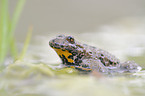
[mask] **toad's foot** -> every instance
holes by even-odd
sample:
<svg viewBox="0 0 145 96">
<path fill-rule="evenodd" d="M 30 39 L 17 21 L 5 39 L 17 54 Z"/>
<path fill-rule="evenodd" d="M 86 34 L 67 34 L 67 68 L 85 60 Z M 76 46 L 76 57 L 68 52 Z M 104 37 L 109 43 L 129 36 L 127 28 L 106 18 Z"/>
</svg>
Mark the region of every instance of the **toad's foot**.
<svg viewBox="0 0 145 96">
<path fill-rule="evenodd" d="M 118 71 L 127 72 L 137 72 L 141 70 L 142 69 L 138 64 L 133 61 L 126 61 L 128 62 L 121 63 L 119 67 L 120 70 Z"/>
</svg>

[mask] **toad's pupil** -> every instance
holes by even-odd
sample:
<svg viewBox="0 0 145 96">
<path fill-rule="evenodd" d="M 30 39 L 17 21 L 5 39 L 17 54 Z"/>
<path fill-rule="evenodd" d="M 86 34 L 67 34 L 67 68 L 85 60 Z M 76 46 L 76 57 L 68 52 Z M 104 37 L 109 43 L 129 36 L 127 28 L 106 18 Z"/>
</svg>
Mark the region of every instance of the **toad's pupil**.
<svg viewBox="0 0 145 96">
<path fill-rule="evenodd" d="M 71 40 L 73 38 L 69 36 L 68 39 Z"/>
</svg>

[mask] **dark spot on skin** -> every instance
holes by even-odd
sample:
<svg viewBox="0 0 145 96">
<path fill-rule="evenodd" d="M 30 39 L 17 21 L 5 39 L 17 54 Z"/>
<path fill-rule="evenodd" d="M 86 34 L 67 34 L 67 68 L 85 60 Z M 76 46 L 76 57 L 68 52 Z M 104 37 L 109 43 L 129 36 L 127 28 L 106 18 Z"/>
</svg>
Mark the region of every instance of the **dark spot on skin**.
<svg viewBox="0 0 145 96">
<path fill-rule="evenodd" d="M 53 44 L 51 43 L 48 44 L 53 48 Z"/>
<path fill-rule="evenodd" d="M 61 49 L 62 48 L 65 46 L 61 45 Z"/>
<path fill-rule="evenodd" d="M 82 60 L 79 60 L 79 63 L 82 63 Z"/>
<path fill-rule="evenodd" d="M 55 40 L 52 40 L 52 42 L 55 42 Z"/>
<path fill-rule="evenodd" d="M 78 54 L 76 59 L 74 60 L 75 62 L 75 64 L 80 65 L 78 64 L 82 63 L 82 59 L 83 55 L 79 54 Z"/>
<path fill-rule="evenodd" d="M 76 65 L 80 65 L 78 64 L 82 63 L 82 59 L 81 61 L 79 58 L 77 58 L 74 60 Z"/>
<path fill-rule="evenodd" d="M 113 63 L 113 62 L 109 60 L 109 64 L 112 65 Z"/>
<path fill-rule="evenodd" d="M 87 53 L 86 52 L 86 56 L 89 56 L 91 54 Z"/>
<path fill-rule="evenodd" d="M 64 48 L 67 50 L 73 52 L 75 50 L 70 46 Z"/>
<path fill-rule="evenodd" d="M 116 62 L 114 62 L 105 57 L 106 58 L 100 57 L 99 58 L 101 62 L 102 62 L 104 66 L 107 66 L 114 65 L 112 66 L 116 65 Z M 107 63 L 107 61 L 108 61 L 108 62 Z"/>
<path fill-rule="evenodd" d="M 61 58 L 62 58 L 60 54 L 59 56 Z"/>
<path fill-rule="evenodd" d="M 78 62 L 79 60 L 77 57 L 74 61 L 76 62 L 74 63 L 78 65 L 80 63 Z"/>
<path fill-rule="evenodd" d="M 57 43 L 55 43 L 55 46 L 59 46 L 59 44 Z"/>
<path fill-rule="evenodd" d="M 82 65 L 82 67 L 87 68 L 85 67 L 89 67 L 89 66 L 85 64 L 86 65 Z"/>
<path fill-rule="evenodd" d="M 67 57 L 73 60 L 73 55 L 70 55 Z"/>
<path fill-rule="evenodd" d="M 75 56 L 75 55 L 78 53 L 74 52 L 71 54 Z"/>
<path fill-rule="evenodd" d="M 76 45 L 77 47 L 84 48 L 84 47 L 80 45 Z"/>
<path fill-rule="evenodd" d="M 106 60 L 102 57 L 99 57 L 100 61 L 102 62 L 104 66 L 106 66 L 105 61 Z"/>
<path fill-rule="evenodd" d="M 60 47 L 58 46 L 56 46 L 53 48 L 60 49 Z"/>
<path fill-rule="evenodd" d="M 59 56 L 61 59 L 63 64 L 65 64 L 66 61 L 65 60 L 60 54 Z"/>
<path fill-rule="evenodd" d="M 104 59 L 101 57 L 98 58 L 102 61 Z"/>
<path fill-rule="evenodd" d="M 72 53 L 72 50 L 65 49 L 68 50 L 69 53 Z"/>
<path fill-rule="evenodd" d="M 65 51 L 65 49 L 60 49 L 63 51 Z"/>
<path fill-rule="evenodd" d="M 82 52 L 81 55 L 84 56 L 85 54 L 86 53 Z"/>
<path fill-rule="evenodd" d="M 73 47 L 72 45 L 71 48 L 75 49 L 74 45 Z"/>
<path fill-rule="evenodd" d="M 91 54 L 92 54 L 92 52 L 88 52 Z"/>
<path fill-rule="evenodd" d="M 83 50 L 84 53 L 86 53 L 86 50 Z"/>
<path fill-rule="evenodd" d="M 81 53 L 78 55 L 78 59 L 79 57 L 80 59 L 85 55 Z"/>
<path fill-rule="evenodd" d="M 74 63 L 67 62 L 69 61 L 67 59 L 63 54 L 62 57 L 63 64 L 72 65 L 74 65 Z"/>
<path fill-rule="evenodd" d="M 67 50 L 70 51 L 68 47 L 63 47 Z"/>
</svg>

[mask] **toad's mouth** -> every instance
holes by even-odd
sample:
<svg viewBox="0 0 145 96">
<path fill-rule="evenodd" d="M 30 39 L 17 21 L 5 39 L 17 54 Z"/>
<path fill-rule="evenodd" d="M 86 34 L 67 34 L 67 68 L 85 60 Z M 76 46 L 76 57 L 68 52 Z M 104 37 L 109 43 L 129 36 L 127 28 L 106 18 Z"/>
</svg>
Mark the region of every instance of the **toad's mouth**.
<svg viewBox="0 0 145 96">
<path fill-rule="evenodd" d="M 53 48 L 60 49 L 61 47 L 59 44 L 51 42 L 49 42 L 49 45 Z"/>
</svg>

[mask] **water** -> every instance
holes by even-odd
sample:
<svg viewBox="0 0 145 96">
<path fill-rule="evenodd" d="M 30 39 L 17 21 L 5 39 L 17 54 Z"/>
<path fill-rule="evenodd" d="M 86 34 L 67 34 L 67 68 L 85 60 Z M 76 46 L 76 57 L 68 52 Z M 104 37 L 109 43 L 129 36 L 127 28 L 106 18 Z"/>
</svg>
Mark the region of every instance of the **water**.
<svg viewBox="0 0 145 96">
<path fill-rule="evenodd" d="M 145 86 L 145 80 L 144 82 L 145 76 L 145 71 L 143 71 L 136 73 L 108 74 L 104 75 L 100 74 L 88 74 L 84 75 L 79 74 L 76 70 L 70 68 L 58 69 L 53 70 L 51 65 L 48 64 L 48 65 L 40 63 L 35 64 L 19 61 L 18 61 L 13 64 L 9 65 L 1 74 L 0 91 L 0 95 L 3 96 L 89 96 L 87 95 L 96 96 L 96 95 L 103 96 L 107 95 L 110 96 L 142 96 L 145 94 L 144 90 Z"/>
</svg>

